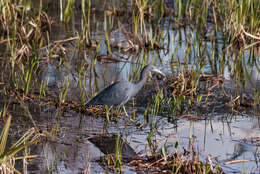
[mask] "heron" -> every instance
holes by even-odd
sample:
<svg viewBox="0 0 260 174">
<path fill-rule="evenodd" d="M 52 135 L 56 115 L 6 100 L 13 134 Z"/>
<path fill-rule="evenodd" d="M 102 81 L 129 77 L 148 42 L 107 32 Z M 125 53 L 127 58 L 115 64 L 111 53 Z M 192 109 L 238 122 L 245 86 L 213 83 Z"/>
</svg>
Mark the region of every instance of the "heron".
<svg viewBox="0 0 260 174">
<path fill-rule="evenodd" d="M 128 116 L 124 104 L 126 103 L 139 92 L 144 85 L 147 80 L 148 76 L 148 72 L 149 73 L 153 72 L 159 74 L 165 78 L 165 74 L 160 71 L 159 69 L 152 65 L 148 64 L 142 69 L 139 80 L 138 82 L 134 83 L 124 80 L 115 82 L 99 92 L 97 95 L 85 104 L 86 107 L 94 105 L 106 105 L 110 107 L 109 111 L 113 106 L 118 106 L 122 107 L 126 115 L 127 116 Z"/>
</svg>

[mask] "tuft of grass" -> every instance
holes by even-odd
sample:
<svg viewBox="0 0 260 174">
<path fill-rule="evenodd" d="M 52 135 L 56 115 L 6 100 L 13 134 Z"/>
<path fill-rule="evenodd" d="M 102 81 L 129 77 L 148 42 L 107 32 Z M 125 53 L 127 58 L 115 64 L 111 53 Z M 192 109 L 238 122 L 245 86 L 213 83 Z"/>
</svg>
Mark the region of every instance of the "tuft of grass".
<svg viewBox="0 0 260 174">
<path fill-rule="evenodd" d="M 26 131 L 21 138 L 16 141 L 13 145 L 9 147 L 7 146 L 9 130 L 11 125 L 11 116 L 8 116 L 8 117 L 4 126 L 1 133 L 0 138 L 0 171 L 4 173 L 8 173 L 12 172 L 19 173 L 17 174 L 22 173 L 15 168 L 15 161 L 20 160 L 22 160 L 24 164 L 23 165 L 25 168 L 27 165 L 27 159 L 35 157 L 34 155 L 31 155 L 27 153 L 24 154 L 24 156 L 17 156 L 17 154 L 32 145 L 37 144 L 40 140 L 40 135 L 36 132 L 34 128 L 32 128 Z"/>
</svg>

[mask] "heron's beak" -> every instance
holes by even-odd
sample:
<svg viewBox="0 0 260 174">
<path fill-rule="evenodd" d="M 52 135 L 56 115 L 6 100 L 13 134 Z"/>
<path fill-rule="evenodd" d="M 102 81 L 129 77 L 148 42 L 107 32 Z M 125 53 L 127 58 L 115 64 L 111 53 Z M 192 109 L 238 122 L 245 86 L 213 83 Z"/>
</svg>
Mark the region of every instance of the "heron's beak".
<svg viewBox="0 0 260 174">
<path fill-rule="evenodd" d="M 163 79 L 167 76 L 159 70 L 157 69 L 153 69 L 152 71 L 158 74 L 160 74 L 163 78 Z"/>
</svg>

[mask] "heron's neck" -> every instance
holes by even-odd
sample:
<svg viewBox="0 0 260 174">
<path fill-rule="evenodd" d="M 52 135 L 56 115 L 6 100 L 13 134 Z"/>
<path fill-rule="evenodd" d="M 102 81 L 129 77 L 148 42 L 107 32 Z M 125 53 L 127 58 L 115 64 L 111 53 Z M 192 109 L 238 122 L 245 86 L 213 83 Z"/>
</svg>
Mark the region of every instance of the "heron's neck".
<svg viewBox="0 0 260 174">
<path fill-rule="evenodd" d="M 143 86 L 147 80 L 148 76 L 147 72 L 148 73 L 146 70 L 143 70 L 141 73 L 139 81 L 136 83 L 136 90 L 138 90 L 139 91 Z"/>
</svg>

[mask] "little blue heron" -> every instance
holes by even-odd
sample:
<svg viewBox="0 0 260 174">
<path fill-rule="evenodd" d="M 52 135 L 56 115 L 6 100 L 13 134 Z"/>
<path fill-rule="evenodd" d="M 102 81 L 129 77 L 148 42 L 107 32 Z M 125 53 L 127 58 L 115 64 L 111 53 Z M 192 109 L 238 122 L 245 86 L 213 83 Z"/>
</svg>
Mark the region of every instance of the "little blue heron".
<svg viewBox="0 0 260 174">
<path fill-rule="evenodd" d="M 94 98 L 87 102 L 85 106 L 98 105 L 118 106 L 122 106 L 127 116 L 129 116 L 128 115 L 125 109 L 124 104 L 138 93 L 141 89 L 147 80 L 148 74 L 150 72 L 154 72 L 159 74 L 165 77 L 165 75 L 153 65 L 146 65 L 142 70 L 139 81 L 136 83 L 132 83 L 128 81 L 124 80 L 122 81 L 118 81 L 110 85 L 97 94 Z"/>
</svg>

